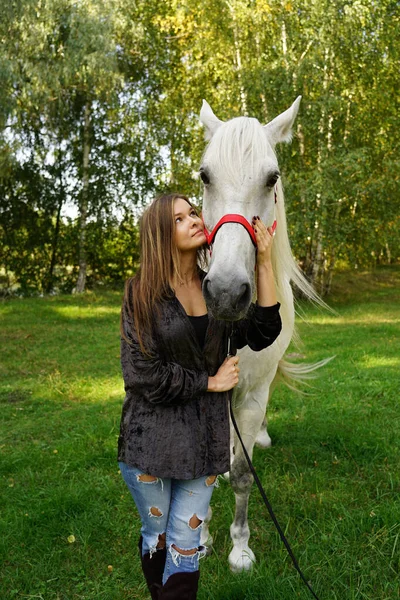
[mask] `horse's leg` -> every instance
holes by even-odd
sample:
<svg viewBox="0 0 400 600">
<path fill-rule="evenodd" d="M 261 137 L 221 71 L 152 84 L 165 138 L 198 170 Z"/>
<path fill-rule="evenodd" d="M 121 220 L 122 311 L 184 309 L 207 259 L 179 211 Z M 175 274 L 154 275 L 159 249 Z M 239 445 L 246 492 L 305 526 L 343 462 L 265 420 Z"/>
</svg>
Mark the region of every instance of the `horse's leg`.
<svg viewBox="0 0 400 600">
<path fill-rule="evenodd" d="M 212 509 L 209 505 L 207 515 L 202 524 L 201 529 L 201 536 L 200 541 L 201 545 L 206 546 L 207 550 L 207 555 L 210 555 L 212 551 L 213 539 L 211 535 L 209 530 L 209 526 L 212 516 Z"/>
<path fill-rule="evenodd" d="M 232 423 L 230 419 L 230 465 L 232 465 L 234 460 L 234 456 L 235 450 L 234 446 L 235 432 Z M 230 471 L 224 473 L 224 477 L 228 482 L 230 479 Z"/>
<path fill-rule="evenodd" d="M 257 434 L 255 443 L 257 447 L 264 448 L 268 448 L 272 446 L 272 441 L 268 433 L 267 427 L 268 425 L 268 420 L 266 414 L 265 414 L 259 430 Z M 275 388 L 277 384 L 277 376 L 276 372 L 274 378 L 269 388 L 268 398 L 266 408 L 267 409 L 272 395 Z"/>
<path fill-rule="evenodd" d="M 231 484 L 235 494 L 236 507 L 234 520 L 230 528 L 230 533 L 233 544 L 233 548 L 229 555 L 228 559 L 231 570 L 235 572 L 240 572 L 244 570 L 250 570 L 253 562 L 255 562 L 255 555 L 248 545 L 250 534 L 248 523 L 248 502 L 252 484 L 253 478 L 247 467 L 243 453 L 241 453 L 241 457 L 235 458 L 231 471 Z"/>
<path fill-rule="evenodd" d="M 268 433 L 267 428 L 267 419 L 266 414 L 262 422 L 260 429 L 257 434 L 255 443 L 257 447 L 264 448 L 268 448 L 272 445 L 272 441 Z"/>
<path fill-rule="evenodd" d="M 237 572 L 250 569 L 255 560 L 255 555 L 248 545 L 250 534 L 248 523 L 248 501 L 253 481 L 253 477 L 251 473 L 239 441 L 235 435 L 235 454 L 230 473 L 230 482 L 235 494 L 236 504 L 235 517 L 230 529 L 231 538 L 233 543 L 233 548 L 228 558 L 231 570 Z M 250 458 L 252 456 L 256 435 L 262 422 L 265 412 L 264 407 L 257 403 L 252 404 L 251 409 L 243 410 L 242 406 L 236 418 L 239 430 Z"/>
</svg>

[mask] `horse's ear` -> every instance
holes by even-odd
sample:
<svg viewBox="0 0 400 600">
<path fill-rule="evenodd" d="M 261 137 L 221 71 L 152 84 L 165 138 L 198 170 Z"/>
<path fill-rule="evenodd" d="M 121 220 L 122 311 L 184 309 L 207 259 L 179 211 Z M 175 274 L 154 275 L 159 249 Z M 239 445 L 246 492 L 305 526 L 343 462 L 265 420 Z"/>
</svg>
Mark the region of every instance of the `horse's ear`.
<svg viewBox="0 0 400 600">
<path fill-rule="evenodd" d="M 298 112 L 301 96 L 298 96 L 289 109 L 279 115 L 266 125 L 264 126 L 267 132 L 270 143 L 274 146 L 280 142 L 290 142 L 292 137 L 292 127 Z"/>
<path fill-rule="evenodd" d="M 203 102 L 200 114 L 200 122 L 204 125 L 205 129 L 205 137 L 208 142 L 212 137 L 216 131 L 221 125 L 223 122 L 216 117 L 208 103 L 203 99 Z"/>
</svg>

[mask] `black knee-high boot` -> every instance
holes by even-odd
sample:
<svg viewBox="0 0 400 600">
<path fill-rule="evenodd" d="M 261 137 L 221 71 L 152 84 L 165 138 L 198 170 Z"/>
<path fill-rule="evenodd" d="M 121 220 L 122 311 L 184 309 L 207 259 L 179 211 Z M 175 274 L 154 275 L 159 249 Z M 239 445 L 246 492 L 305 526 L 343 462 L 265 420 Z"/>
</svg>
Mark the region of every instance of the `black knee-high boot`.
<svg viewBox="0 0 400 600">
<path fill-rule="evenodd" d="M 138 544 L 141 560 L 142 568 L 151 596 L 152 600 L 158 600 L 160 591 L 162 587 L 162 580 L 166 558 L 166 549 L 159 549 L 151 555 L 151 559 L 149 552 L 142 556 L 142 545 L 143 541 L 141 536 Z"/>
<path fill-rule="evenodd" d="M 194 572 L 189 572 L 175 573 L 169 577 L 159 593 L 158 600 L 196 600 L 200 574 L 199 570 Z"/>
</svg>

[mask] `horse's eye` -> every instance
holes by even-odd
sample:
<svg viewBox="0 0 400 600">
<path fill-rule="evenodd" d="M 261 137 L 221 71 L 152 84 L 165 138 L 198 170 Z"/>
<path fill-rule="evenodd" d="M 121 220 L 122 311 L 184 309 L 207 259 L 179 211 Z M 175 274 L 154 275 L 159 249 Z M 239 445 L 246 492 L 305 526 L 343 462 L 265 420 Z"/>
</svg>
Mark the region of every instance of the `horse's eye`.
<svg viewBox="0 0 400 600">
<path fill-rule="evenodd" d="M 208 185 L 210 182 L 209 175 L 208 177 L 207 173 L 203 170 L 200 171 L 200 176 L 202 180 L 205 185 Z"/>
<path fill-rule="evenodd" d="M 268 176 L 266 184 L 266 187 L 273 187 L 277 182 L 280 176 L 280 173 L 277 171 Z"/>
</svg>

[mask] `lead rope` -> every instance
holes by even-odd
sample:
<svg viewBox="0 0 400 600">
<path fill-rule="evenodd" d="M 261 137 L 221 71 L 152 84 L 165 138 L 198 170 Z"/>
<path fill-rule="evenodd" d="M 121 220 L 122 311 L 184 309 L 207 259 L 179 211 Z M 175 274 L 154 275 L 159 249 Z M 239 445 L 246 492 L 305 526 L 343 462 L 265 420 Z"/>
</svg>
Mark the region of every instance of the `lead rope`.
<svg viewBox="0 0 400 600">
<path fill-rule="evenodd" d="M 265 505 L 283 543 L 291 559 L 294 566 L 302 580 L 313 596 L 317 600 L 319 599 L 304 575 L 299 565 L 291 547 L 274 513 L 271 505 L 267 497 L 263 487 L 250 458 L 242 439 L 233 413 L 232 400 L 232 395 L 230 395 L 230 416 L 237 436 L 240 442 L 249 467 L 263 500 Z M 232 323 L 231 335 L 228 338 L 228 347 L 227 358 L 236 355 L 236 348 L 232 348 L 233 327 Z"/>
</svg>

